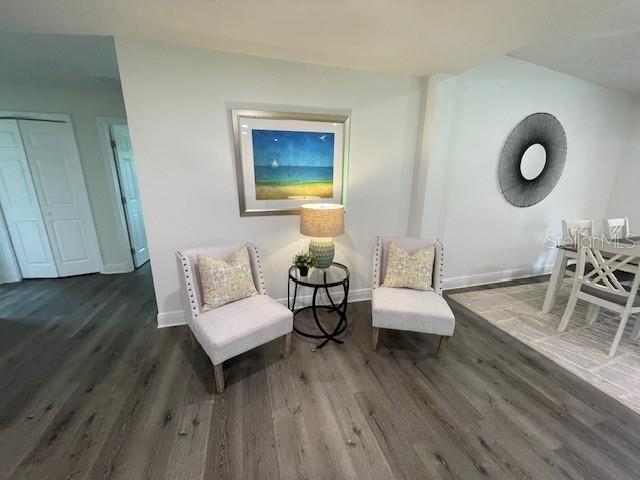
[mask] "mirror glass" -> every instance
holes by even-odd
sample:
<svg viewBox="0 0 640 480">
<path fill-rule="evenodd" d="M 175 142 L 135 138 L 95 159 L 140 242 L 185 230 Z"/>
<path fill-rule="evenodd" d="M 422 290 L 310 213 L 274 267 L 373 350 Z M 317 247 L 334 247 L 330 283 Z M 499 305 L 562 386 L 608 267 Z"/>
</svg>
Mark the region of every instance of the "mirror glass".
<svg viewBox="0 0 640 480">
<path fill-rule="evenodd" d="M 537 143 L 532 145 L 526 150 L 521 159 L 520 168 L 522 176 L 528 180 L 532 180 L 538 177 L 542 172 L 546 164 L 546 150 L 541 144 Z"/>
</svg>

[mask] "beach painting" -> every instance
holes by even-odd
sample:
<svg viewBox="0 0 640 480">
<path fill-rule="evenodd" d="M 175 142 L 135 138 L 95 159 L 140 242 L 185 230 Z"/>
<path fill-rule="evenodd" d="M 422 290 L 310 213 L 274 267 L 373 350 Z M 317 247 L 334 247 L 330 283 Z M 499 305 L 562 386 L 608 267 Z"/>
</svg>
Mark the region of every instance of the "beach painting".
<svg viewBox="0 0 640 480">
<path fill-rule="evenodd" d="M 302 198 L 333 198 L 334 142 L 335 133 L 318 132 L 269 130 L 253 129 L 252 136 L 256 200 L 280 200 Z"/>
<path fill-rule="evenodd" d="M 322 202 L 344 203 L 344 191 L 347 168 L 347 147 L 349 116 L 342 115 L 304 114 L 248 110 L 244 111 L 233 110 L 233 116 L 240 211 L 241 215 L 265 215 L 298 213 L 300 205 L 305 203 Z"/>
</svg>

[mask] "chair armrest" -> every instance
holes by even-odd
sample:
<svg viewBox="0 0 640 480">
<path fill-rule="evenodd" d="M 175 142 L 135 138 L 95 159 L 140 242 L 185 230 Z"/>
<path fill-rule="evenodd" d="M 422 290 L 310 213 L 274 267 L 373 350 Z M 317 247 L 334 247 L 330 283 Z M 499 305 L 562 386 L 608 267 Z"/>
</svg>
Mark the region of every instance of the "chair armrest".
<svg viewBox="0 0 640 480">
<path fill-rule="evenodd" d="M 444 263 L 444 249 L 442 244 L 439 240 L 435 240 L 435 250 L 433 272 L 433 289 L 438 295 L 442 296 L 443 275 Z"/>
<path fill-rule="evenodd" d="M 190 315 L 186 315 L 190 319 L 195 319 L 201 312 L 197 296 L 195 292 L 196 286 L 194 285 L 195 277 L 192 271 L 192 265 L 188 258 L 178 251 L 176 255 L 178 269 L 181 286 L 181 296 L 184 310 L 190 312 Z"/>
<path fill-rule="evenodd" d="M 372 268 L 372 289 L 377 289 L 380 285 L 381 264 L 382 248 L 382 243 L 380 237 L 377 237 L 376 243 L 373 255 Z"/>
</svg>

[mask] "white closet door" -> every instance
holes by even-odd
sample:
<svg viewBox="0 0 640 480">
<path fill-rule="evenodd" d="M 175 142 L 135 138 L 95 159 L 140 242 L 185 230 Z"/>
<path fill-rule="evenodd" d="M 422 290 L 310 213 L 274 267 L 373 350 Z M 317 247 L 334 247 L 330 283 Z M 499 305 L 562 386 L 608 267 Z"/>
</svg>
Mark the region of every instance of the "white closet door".
<svg viewBox="0 0 640 480">
<path fill-rule="evenodd" d="M 60 276 L 67 276 L 98 272 L 100 268 L 96 234 L 72 127 L 70 123 L 23 120 L 18 121 L 34 183 L 38 196 L 57 268 Z"/>
<path fill-rule="evenodd" d="M 0 201 L 17 261 L 24 278 L 47 278 L 58 277 L 57 271 L 41 211 L 20 136 L 17 120 L 0 119 Z"/>
<path fill-rule="evenodd" d="M 138 186 L 133 153 L 127 125 L 111 125 L 111 133 L 121 192 L 127 224 L 134 264 L 136 268 L 140 266 L 149 260 L 149 256 L 143 216 Z"/>
</svg>

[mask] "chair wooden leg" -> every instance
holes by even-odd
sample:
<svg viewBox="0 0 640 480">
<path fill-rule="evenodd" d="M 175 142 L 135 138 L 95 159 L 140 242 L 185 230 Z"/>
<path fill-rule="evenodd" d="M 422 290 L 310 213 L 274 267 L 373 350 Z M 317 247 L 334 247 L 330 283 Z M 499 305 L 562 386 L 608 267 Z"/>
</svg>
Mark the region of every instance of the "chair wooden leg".
<svg viewBox="0 0 640 480">
<path fill-rule="evenodd" d="M 190 334 L 190 340 L 191 346 L 193 350 L 197 350 L 198 348 L 198 342 L 194 334 L 193 335 L 193 331 L 189 330 Z"/>
<path fill-rule="evenodd" d="M 586 320 L 588 325 L 593 325 L 598 316 L 600 311 L 600 307 L 598 305 L 594 304 L 589 304 L 588 310 L 587 311 Z"/>
<path fill-rule="evenodd" d="M 640 317 L 636 317 L 634 328 L 632 332 L 632 338 L 635 340 L 640 341 Z"/>
<path fill-rule="evenodd" d="M 379 333 L 380 329 L 376 327 L 372 327 L 371 343 L 371 347 L 374 352 L 377 348 L 378 341 L 379 337 Z"/>
<path fill-rule="evenodd" d="M 615 354 L 625 329 L 626 324 L 629 316 L 629 312 L 626 312 L 621 315 L 620 323 L 615 336 L 608 355 L 609 357 L 613 357 Z"/>
<path fill-rule="evenodd" d="M 224 375 L 223 364 L 214 365 L 214 375 L 216 391 L 219 394 L 223 393 L 225 388 Z"/>
<path fill-rule="evenodd" d="M 447 343 L 450 337 L 448 336 L 441 336 L 440 339 L 437 349 L 436 353 L 436 357 L 441 357 L 441 356 L 445 349 Z"/>
<path fill-rule="evenodd" d="M 546 294 L 542 309 L 542 313 L 548 313 L 553 309 L 556 300 L 557 294 L 561 287 L 568 260 L 564 250 L 560 249 L 558 250 L 553 270 Z"/>
<path fill-rule="evenodd" d="M 557 327 L 558 332 L 563 332 L 566 328 L 574 312 L 575 307 L 577 302 L 577 293 L 579 286 L 579 282 L 574 282 L 575 284 L 573 288 L 562 318 Z"/>
<path fill-rule="evenodd" d="M 283 340 L 284 338 L 283 357 L 283 358 L 287 358 L 290 356 L 291 346 L 291 333 L 287 333 L 289 334 L 284 335 Z"/>
</svg>

